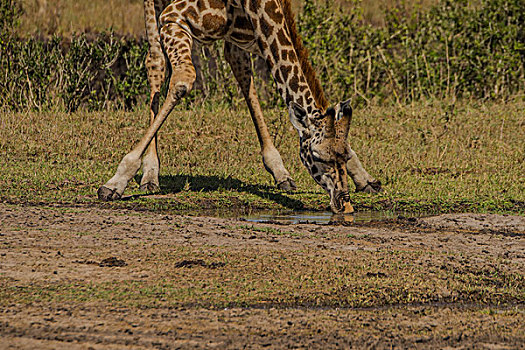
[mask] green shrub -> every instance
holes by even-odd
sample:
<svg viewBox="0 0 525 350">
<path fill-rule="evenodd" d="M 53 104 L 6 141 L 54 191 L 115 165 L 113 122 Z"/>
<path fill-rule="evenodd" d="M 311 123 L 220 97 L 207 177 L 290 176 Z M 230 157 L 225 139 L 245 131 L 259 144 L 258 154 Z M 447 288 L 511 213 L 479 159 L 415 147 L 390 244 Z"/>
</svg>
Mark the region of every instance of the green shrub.
<svg viewBox="0 0 525 350">
<path fill-rule="evenodd" d="M 334 101 L 353 95 L 366 102 L 373 100 L 379 102 L 393 100 L 400 103 L 424 97 L 447 98 L 451 97 L 504 98 L 523 91 L 525 79 L 525 2 L 521 0 L 481 0 L 478 6 L 470 6 L 467 0 L 445 0 L 428 11 L 408 13 L 400 8 L 389 9 L 384 27 L 374 27 L 364 23 L 359 1 L 354 0 L 353 6 L 338 9 L 331 0 L 317 3 L 312 0 L 306 0 L 302 12 L 298 18 L 298 26 L 328 96 Z M 143 40 L 121 37 L 111 33 L 77 35 L 70 39 L 54 37 L 50 39 L 35 38 L 21 39 L 14 35 L 21 9 L 14 0 L 0 0 L 0 106 L 11 109 L 43 109 L 58 105 L 69 111 L 78 109 L 131 108 L 138 103 L 143 103 L 148 95 L 147 77 L 144 62 L 148 44 Z M 216 43 L 209 48 L 194 46 L 201 56 L 195 60 L 199 78 L 195 86 L 201 93 L 191 93 L 186 103 L 204 99 L 230 104 L 240 103 L 241 98 L 229 68 L 222 57 L 222 45 Z M 282 103 L 276 96 L 273 82 L 259 85 L 262 104 L 275 106 Z"/>
<path fill-rule="evenodd" d="M 18 26 L 19 20 L 22 10 L 19 4 L 16 0 L 0 0 L 0 36 L 4 39 L 8 36 L 12 35 L 14 29 Z"/>
<path fill-rule="evenodd" d="M 102 34 L 91 37 L 83 34 L 69 40 L 56 37 L 46 40 L 38 38 L 11 41 L 7 49 L 0 59 L 0 69 L 2 73 L 0 80 L 0 103 L 12 109 L 44 109 L 54 105 L 61 105 L 66 111 L 73 111 L 81 107 L 92 110 L 110 107 L 131 107 L 144 98 L 148 90 L 144 61 L 147 45 L 142 41 L 118 37 L 114 34 Z"/>
<path fill-rule="evenodd" d="M 313 62 L 321 74 L 321 79 L 329 93 L 340 98 L 349 93 L 368 99 L 377 98 L 381 100 L 392 97 L 399 102 L 423 97 L 459 97 L 498 98 L 505 97 L 523 90 L 525 78 L 524 64 L 525 60 L 525 2 L 521 0 L 482 0 L 477 7 L 470 6 L 467 0 L 445 0 L 426 13 L 416 12 L 408 14 L 397 8 L 390 9 L 387 14 L 385 26 L 378 28 L 363 24 L 362 12 L 356 1 L 352 10 L 340 11 L 334 10 L 335 5 L 329 1 L 319 4 L 306 0 L 303 13 L 299 18 L 300 29 L 306 44 L 310 49 Z"/>
</svg>

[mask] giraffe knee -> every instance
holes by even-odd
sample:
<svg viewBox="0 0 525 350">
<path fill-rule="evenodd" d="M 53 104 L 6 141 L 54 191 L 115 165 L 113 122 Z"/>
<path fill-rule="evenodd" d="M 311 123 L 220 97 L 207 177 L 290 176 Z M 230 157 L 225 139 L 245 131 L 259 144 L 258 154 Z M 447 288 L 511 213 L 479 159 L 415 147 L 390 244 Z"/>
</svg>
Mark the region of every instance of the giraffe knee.
<svg viewBox="0 0 525 350">
<path fill-rule="evenodd" d="M 177 83 L 169 88 L 167 97 L 167 101 L 168 99 L 175 102 L 180 100 L 181 99 L 190 91 L 191 87 L 189 88 L 182 82 L 177 82 Z"/>
<path fill-rule="evenodd" d="M 173 71 L 172 76 L 170 82 L 170 90 L 175 89 L 179 86 L 185 86 L 186 91 L 190 91 L 196 78 L 196 72 L 191 62 L 191 61 L 181 66 L 177 67 L 177 69 Z"/>
</svg>

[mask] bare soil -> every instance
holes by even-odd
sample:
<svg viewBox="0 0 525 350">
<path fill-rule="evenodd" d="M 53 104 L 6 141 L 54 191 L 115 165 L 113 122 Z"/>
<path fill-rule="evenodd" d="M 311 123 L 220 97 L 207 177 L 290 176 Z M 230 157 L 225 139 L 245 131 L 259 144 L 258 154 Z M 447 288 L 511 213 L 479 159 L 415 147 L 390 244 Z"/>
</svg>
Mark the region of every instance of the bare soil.
<svg viewBox="0 0 525 350">
<path fill-rule="evenodd" d="M 516 216 L 469 214 L 452 214 L 420 219 L 399 218 L 385 222 L 335 226 L 303 224 L 297 225 L 253 224 L 237 219 L 185 216 L 93 207 L 27 206 L 0 204 L 0 349 L 22 349 L 241 348 L 382 348 L 514 349 L 525 348 L 524 282 L 525 260 L 525 218 Z M 339 282 L 338 271 L 347 273 L 348 282 Z M 411 273 L 424 287 L 413 284 Z M 369 299 L 362 297 L 360 290 L 371 294 Z M 324 283 L 326 275 L 335 280 Z M 354 296 L 352 287 L 360 285 Z"/>
</svg>

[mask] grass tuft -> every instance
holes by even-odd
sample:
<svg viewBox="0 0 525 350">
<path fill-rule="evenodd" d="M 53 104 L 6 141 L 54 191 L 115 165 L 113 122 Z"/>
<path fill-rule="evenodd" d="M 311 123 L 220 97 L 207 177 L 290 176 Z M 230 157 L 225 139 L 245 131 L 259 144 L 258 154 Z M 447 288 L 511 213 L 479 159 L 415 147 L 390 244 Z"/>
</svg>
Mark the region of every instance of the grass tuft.
<svg viewBox="0 0 525 350">
<path fill-rule="evenodd" d="M 368 171 L 384 183 L 384 191 L 378 195 L 351 194 L 357 209 L 425 211 L 436 212 L 463 211 L 525 213 L 524 150 L 525 131 L 524 101 L 517 99 L 506 103 L 462 101 L 450 106 L 440 101 L 426 101 L 405 106 L 370 107 L 356 111 L 349 139 Z M 329 197 L 312 180 L 299 160 L 296 133 L 286 121 L 285 113 L 277 109 L 266 112 L 274 139 L 287 167 L 298 184 L 298 191 L 286 193 L 276 189 L 271 178 L 262 165 L 258 143 L 247 110 L 219 107 L 196 107 L 190 111 L 180 108 L 172 113 L 160 133 L 161 194 L 142 196 L 135 181 L 131 182 L 126 193 L 133 196 L 108 206 L 158 210 L 219 209 L 327 210 Z M 139 138 L 146 125 L 147 110 L 137 110 L 132 112 L 80 112 L 68 114 L 57 112 L 6 112 L 0 120 L 0 148 L 4 163 L 0 185 L 3 190 L 0 199 L 10 202 L 58 202 L 84 204 L 98 203 L 95 190 L 112 176 L 120 160 Z"/>
</svg>

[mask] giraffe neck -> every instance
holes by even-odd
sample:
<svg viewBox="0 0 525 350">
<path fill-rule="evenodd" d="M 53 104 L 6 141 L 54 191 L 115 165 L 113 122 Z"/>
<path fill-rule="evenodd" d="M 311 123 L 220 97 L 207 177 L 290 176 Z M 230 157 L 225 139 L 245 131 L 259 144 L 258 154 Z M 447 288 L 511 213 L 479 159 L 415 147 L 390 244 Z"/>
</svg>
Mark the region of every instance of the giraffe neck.
<svg viewBox="0 0 525 350">
<path fill-rule="evenodd" d="M 310 116 L 315 116 L 326 109 L 328 105 L 314 71 L 309 62 L 307 52 L 304 48 L 296 29 L 295 20 L 291 9 L 290 0 L 177 0 L 171 2 L 160 17 L 160 23 L 177 23 L 195 38 L 201 41 L 208 41 L 223 38 L 237 45 L 240 40 L 249 43 L 257 42 L 261 56 L 265 59 L 275 80 L 279 92 L 288 106 L 293 102 L 304 108 Z M 146 0 L 160 7 L 164 6 L 167 0 Z"/>
<path fill-rule="evenodd" d="M 301 43 L 296 31 L 295 24 L 290 8 L 289 0 L 247 0 L 245 10 L 251 15 L 253 28 L 259 38 L 259 46 L 263 57 L 267 62 L 279 92 L 288 106 L 293 102 L 303 107 L 311 117 L 325 110 L 328 106 L 314 72 L 305 56 L 306 52 Z M 309 73 L 313 75 L 313 80 L 304 74 Z M 305 72 L 305 67 L 310 67 L 311 71 Z"/>
</svg>

